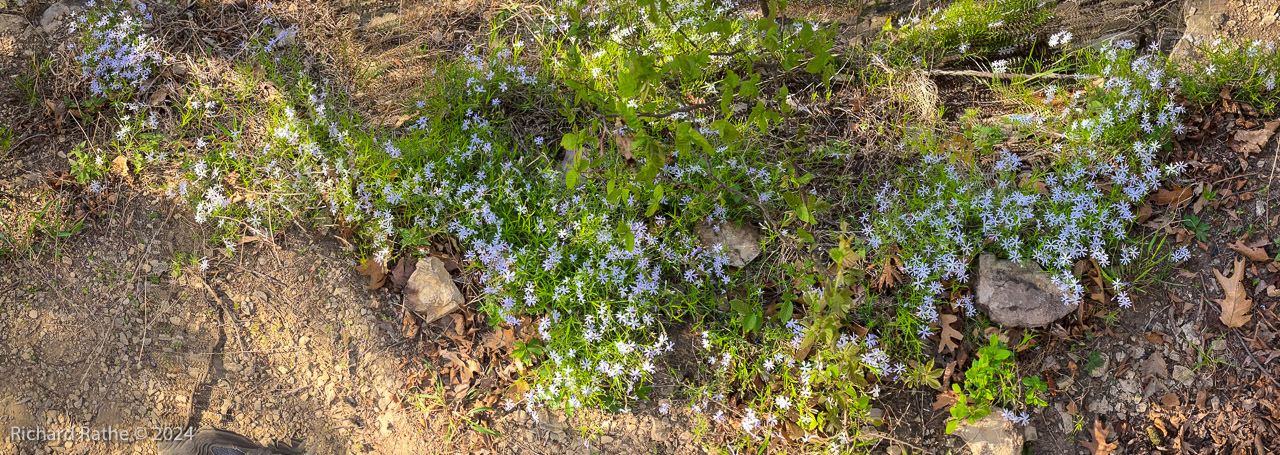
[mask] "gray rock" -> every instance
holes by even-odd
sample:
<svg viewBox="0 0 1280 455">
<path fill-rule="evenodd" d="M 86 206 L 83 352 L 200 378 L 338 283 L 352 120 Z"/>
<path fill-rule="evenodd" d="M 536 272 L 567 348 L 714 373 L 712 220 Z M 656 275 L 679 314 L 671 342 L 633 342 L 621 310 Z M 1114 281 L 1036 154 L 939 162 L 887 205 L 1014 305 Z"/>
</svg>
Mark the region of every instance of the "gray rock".
<svg viewBox="0 0 1280 455">
<path fill-rule="evenodd" d="M 1223 34 L 1223 29 L 1226 24 L 1226 16 L 1221 12 L 1226 5 L 1216 4 L 1211 0 L 1185 0 L 1183 4 L 1182 13 L 1186 27 L 1181 37 L 1175 44 L 1171 53 L 1174 60 L 1179 61 L 1191 59 L 1200 55 L 1197 44 L 1208 43 L 1212 42 Z"/>
<path fill-rule="evenodd" d="M 370 17 L 368 21 L 364 24 L 365 28 L 372 29 L 390 29 L 399 25 L 401 21 L 401 16 L 396 12 L 392 11 Z"/>
<path fill-rule="evenodd" d="M 403 294 L 405 307 L 423 317 L 426 322 L 430 323 L 460 308 L 464 301 L 463 295 L 458 288 L 441 260 L 434 257 L 429 257 L 418 261 L 417 267 L 410 277 Z"/>
<path fill-rule="evenodd" d="M 43 31 L 47 34 L 52 35 L 68 20 L 72 19 L 78 13 L 83 10 L 83 6 L 80 2 L 70 1 L 61 1 L 51 5 L 43 12 L 40 23 Z"/>
<path fill-rule="evenodd" d="M 1180 383 L 1184 386 L 1189 386 L 1194 378 L 1195 376 L 1194 372 L 1190 369 L 1182 365 L 1175 365 L 1173 368 L 1173 372 L 1172 379 Z"/>
<path fill-rule="evenodd" d="M 560 160 L 557 164 L 557 169 L 562 172 L 566 172 L 575 166 L 577 160 L 590 161 L 590 157 L 584 153 L 583 148 L 578 148 L 580 149 L 574 150 L 563 149 L 563 154 Z"/>
<path fill-rule="evenodd" d="M 1044 327 L 1077 309 L 1078 304 L 1064 305 L 1061 292 L 1052 282 L 1049 275 L 1037 267 L 1018 264 L 1011 261 L 998 259 L 992 254 L 980 255 L 977 282 L 977 306 L 994 321 L 1008 327 Z"/>
<path fill-rule="evenodd" d="M 28 25 L 26 19 L 21 16 L 13 14 L 0 14 L 0 36 L 10 36 L 17 37 L 23 35 Z"/>
<path fill-rule="evenodd" d="M 957 428 L 954 434 L 962 438 L 973 455 L 1021 455 L 1024 442 L 1024 433 L 1016 428 L 1014 423 L 1006 419 L 998 413 L 992 413 L 972 423 L 963 421 Z"/>
<path fill-rule="evenodd" d="M 722 245 L 728 259 L 728 264 L 733 267 L 743 267 L 760 255 L 759 234 L 758 230 L 753 227 L 726 223 L 712 224 L 702 221 L 695 226 L 695 232 L 704 247 L 713 248 L 717 245 Z"/>
<path fill-rule="evenodd" d="M 1108 354 L 1103 353 L 1099 353 L 1099 357 L 1102 363 L 1089 371 L 1089 375 L 1094 378 L 1100 378 L 1107 374 L 1110 361 Z"/>
</svg>

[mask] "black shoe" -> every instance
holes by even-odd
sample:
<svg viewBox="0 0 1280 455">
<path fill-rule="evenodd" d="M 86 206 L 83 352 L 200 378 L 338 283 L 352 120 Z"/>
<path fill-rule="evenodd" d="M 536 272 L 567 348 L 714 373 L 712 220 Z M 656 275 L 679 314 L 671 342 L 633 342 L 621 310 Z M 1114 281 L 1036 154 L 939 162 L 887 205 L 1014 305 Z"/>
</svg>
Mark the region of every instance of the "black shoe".
<svg viewBox="0 0 1280 455">
<path fill-rule="evenodd" d="M 298 455 L 302 453 L 281 444 L 274 444 L 269 449 L 243 436 L 233 432 L 211 428 L 201 428 L 189 439 L 181 439 L 173 441 L 161 442 L 158 446 L 158 455 Z"/>
</svg>

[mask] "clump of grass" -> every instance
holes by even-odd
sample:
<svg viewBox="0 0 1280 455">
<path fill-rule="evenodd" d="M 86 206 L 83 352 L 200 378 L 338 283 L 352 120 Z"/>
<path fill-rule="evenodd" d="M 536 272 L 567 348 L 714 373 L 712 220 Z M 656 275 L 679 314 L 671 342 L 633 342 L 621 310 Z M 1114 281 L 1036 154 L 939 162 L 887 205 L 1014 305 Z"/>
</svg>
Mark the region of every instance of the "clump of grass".
<svg viewBox="0 0 1280 455">
<path fill-rule="evenodd" d="M 1181 76 L 1179 80 L 1183 93 L 1191 100 L 1201 104 L 1209 104 L 1220 99 L 1225 89 L 1234 100 L 1248 103 L 1264 115 L 1273 114 L 1280 103 L 1280 91 L 1277 86 L 1277 75 L 1280 71 L 1280 53 L 1275 42 L 1252 41 L 1247 43 L 1218 39 L 1212 42 L 1193 41 L 1200 57 L 1186 60 L 1179 72 Z"/>
<path fill-rule="evenodd" d="M 993 1 L 963 0 L 952 3 L 944 8 L 935 8 L 926 13 L 898 18 L 896 30 L 879 43 L 881 50 L 896 54 L 905 53 L 919 63 L 933 63 L 942 58 L 972 58 L 990 62 L 994 72 L 1004 72 L 1014 69 L 1009 65 L 1021 56 L 1031 54 L 1039 41 L 1046 38 L 1054 47 L 1068 44 L 1071 34 L 1057 34 L 1050 37 L 1037 36 L 1037 30 L 1052 17 L 1052 9 L 1044 8 L 1040 0 L 999 0 Z"/>
</svg>

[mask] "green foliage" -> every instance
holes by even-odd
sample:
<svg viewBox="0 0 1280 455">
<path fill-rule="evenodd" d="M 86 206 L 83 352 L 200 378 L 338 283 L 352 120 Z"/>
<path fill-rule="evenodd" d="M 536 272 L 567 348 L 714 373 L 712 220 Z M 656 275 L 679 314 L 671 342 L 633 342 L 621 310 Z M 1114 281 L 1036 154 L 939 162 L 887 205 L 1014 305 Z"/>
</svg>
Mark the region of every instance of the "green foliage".
<svg viewBox="0 0 1280 455">
<path fill-rule="evenodd" d="M 943 8 L 936 8 L 926 14 L 901 18 L 893 35 L 896 41 L 885 41 L 884 45 L 891 43 L 903 52 L 916 56 L 922 56 L 930 62 L 945 55 L 958 55 L 964 57 L 990 58 L 997 55 L 1006 57 L 1017 52 L 1028 53 L 1035 42 L 1035 31 L 1052 17 L 1052 9 L 1044 7 L 1043 3 L 1037 0 L 959 0 Z"/>
<path fill-rule="evenodd" d="M 71 167 L 71 175 L 81 184 L 87 185 L 91 182 L 98 181 L 106 174 L 108 163 L 104 153 L 100 151 L 91 151 L 86 149 L 87 143 L 82 141 L 72 149 L 69 159 Z"/>
<path fill-rule="evenodd" d="M 963 385 L 953 384 L 952 392 L 959 398 L 950 410 L 951 419 L 947 422 L 946 431 L 951 434 L 962 421 L 974 422 L 990 413 L 993 405 L 1004 406 L 1021 406 L 1025 404 L 1047 406 L 1047 402 L 1039 395 L 1047 390 L 1047 385 L 1037 376 L 1026 376 L 1019 381 L 1013 352 L 1001 343 L 996 335 L 991 335 L 988 344 L 979 349 L 978 356 L 966 370 Z"/>
<path fill-rule="evenodd" d="M 1209 223 L 1194 214 L 1187 214 L 1185 219 L 1183 221 L 1183 225 L 1189 230 L 1194 233 L 1195 238 L 1200 242 L 1204 242 L 1208 240 L 1209 231 L 1211 227 Z"/>
<path fill-rule="evenodd" d="M 1210 104 L 1219 100 L 1225 95 L 1231 99 L 1248 104 L 1264 115 L 1274 114 L 1280 102 L 1280 91 L 1277 86 L 1277 78 L 1280 73 L 1280 53 L 1275 42 L 1254 41 L 1242 44 L 1232 40 L 1216 40 L 1212 42 L 1198 42 L 1188 51 L 1196 53 L 1198 58 L 1186 59 L 1179 70 L 1180 91 L 1190 100 L 1203 104 Z"/>
</svg>

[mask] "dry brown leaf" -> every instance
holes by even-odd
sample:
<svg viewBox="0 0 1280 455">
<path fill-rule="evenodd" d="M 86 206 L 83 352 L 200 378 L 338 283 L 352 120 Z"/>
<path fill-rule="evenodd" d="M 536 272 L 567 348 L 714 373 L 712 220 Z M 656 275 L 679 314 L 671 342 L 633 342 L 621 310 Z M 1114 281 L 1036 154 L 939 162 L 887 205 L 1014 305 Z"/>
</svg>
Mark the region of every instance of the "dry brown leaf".
<svg viewBox="0 0 1280 455">
<path fill-rule="evenodd" d="M 54 102 L 53 100 L 45 99 L 44 102 L 46 109 L 46 114 L 52 116 L 54 121 L 54 126 L 61 131 L 63 123 L 63 118 L 67 113 L 67 109 L 65 104 L 61 102 Z"/>
<path fill-rule="evenodd" d="M 1246 294 L 1243 284 L 1245 260 L 1237 259 L 1234 264 L 1234 269 L 1232 277 L 1226 277 L 1219 271 L 1215 269 L 1214 274 L 1224 292 L 1224 298 L 1217 300 L 1222 310 L 1220 319 L 1227 327 L 1241 327 L 1251 319 L 1249 312 L 1252 308 L 1252 302 Z"/>
<path fill-rule="evenodd" d="M 1172 208 L 1176 208 L 1186 203 L 1194 194 L 1193 188 L 1187 187 L 1182 187 L 1175 184 L 1171 184 L 1172 190 L 1161 188 L 1152 196 L 1152 201 L 1157 204 L 1162 205 L 1168 205 Z"/>
<path fill-rule="evenodd" d="M 1229 244 L 1230 248 L 1251 260 L 1261 262 L 1271 261 L 1271 258 L 1263 247 L 1271 242 L 1266 240 L 1262 240 L 1246 244 L 1242 240 Z"/>
<path fill-rule="evenodd" d="M 356 270 L 361 274 L 367 276 L 368 280 L 368 290 L 375 290 L 380 288 L 385 285 L 387 281 L 386 270 L 384 266 L 375 261 L 367 260 L 363 260 L 360 265 L 356 266 Z"/>
<path fill-rule="evenodd" d="M 1105 426 L 1096 418 L 1091 431 L 1094 441 L 1079 441 L 1092 455 L 1108 455 L 1118 447 L 1118 443 L 1107 443 L 1106 440 L 1109 433 Z"/>
<path fill-rule="evenodd" d="M 620 134 L 618 133 L 624 129 L 624 124 L 620 120 L 616 122 L 616 128 L 610 132 L 616 143 L 619 151 L 625 160 L 630 161 L 634 160 L 633 150 L 634 136 Z"/>
<path fill-rule="evenodd" d="M 1139 207 L 1136 216 L 1135 223 L 1142 224 L 1150 218 L 1153 212 L 1151 207 L 1149 203 L 1144 202 L 1142 206 Z"/>
<path fill-rule="evenodd" d="M 149 98 L 149 104 L 156 107 L 163 106 L 166 99 L 169 96 L 171 92 L 167 87 L 161 86 L 154 91 Z"/>
<path fill-rule="evenodd" d="M 122 178 L 128 178 L 128 158 L 122 154 L 112 160 L 111 165 L 111 172 Z"/>
<path fill-rule="evenodd" d="M 1236 144 L 1233 148 L 1240 153 L 1246 158 L 1251 154 L 1261 153 L 1263 147 L 1270 139 L 1280 125 L 1280 120 L 1265 123 L 1262 129 L 1254 130 L 1236 130 L 1233 138 Z"/>
<path fill-rule="evenodd" d="M 1163 378 L 1168 376 L 1168 367 L 1163 355 L 1155 354 L 1140 364 L 1140 371 L 1145 376 L 1151 376 Z"/>
<path fill-rule="evenodd" d="M 953 352 L 959 347 L 957 342 L 963 339 L 963 334 L 951 326 L 959 320 L 958 316 L 951 314 L 940 314 L 941 339 L 938 348 L 938 353 L 949 352 Z"/>
<path fill-rule="evenodd" d="M 886 262 L 878 279 L 876 285 L 877 289 L 882 290 L 890 289 L 902 282 L 902 275 L 896 264 L 901 262 L 896 257 L 891 256 Z"/>
<path fill-rule="evenodd" d="M 468 357 L 464 360 L 459 354 L 445 350 L 441 350 L 440 355 L 450 361 L 450 367 L 454 369 L 459 376 L 460 381 L 458 385 L 465 385 L 469 387 L 474 374 L 480 372 L 480 367 L 478 362 Z"/>
<path fill-rule="evenodd" d="M 953 405 L 958 402 L 961 396 L 956 392 L 952 390 L 947 390 L 936 395 L 935 401 L 933 405 L 933 410 L 936 411 L 944 409 L 948 409 Z"/>
<path fill-rule="evenodd" d="M 402 333 L 404 338 L 409 339 L 414 338 L 419 334 L 420 327 L 415 317 L 411 311 L 406 310 L 403 312 L 402 325 Z"/>
<path fill-rule="evenodd" d="M 391 272 L 391 282 L 398 288 L 404 288 L 407 284 L 407 282 L 416 268 L 416 259 L 409 254 L 404 254 L 399 259 L 395 267 Z"/>
<path fill-rule="evenodd" d="M 1160 401 L 1163 406 L 1167 408 L 1174 408 L 1180 404 L 1180 400 L 1177 394 L 1171 393 L 1163 395 L 1160 399 Z"/>
</svg>

